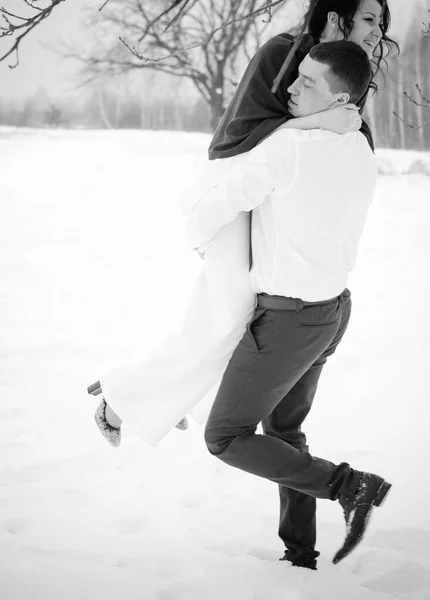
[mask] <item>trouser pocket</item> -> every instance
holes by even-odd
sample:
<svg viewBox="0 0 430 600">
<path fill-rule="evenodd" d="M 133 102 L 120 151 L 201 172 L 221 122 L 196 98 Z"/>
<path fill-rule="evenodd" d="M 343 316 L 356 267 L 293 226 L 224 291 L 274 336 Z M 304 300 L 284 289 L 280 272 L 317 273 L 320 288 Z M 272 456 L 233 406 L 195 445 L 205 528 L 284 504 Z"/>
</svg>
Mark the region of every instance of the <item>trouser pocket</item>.
<svg viewBox="0 0 430 600">
<path fill-rule="evenodd" d="M 336 300 L 327 304 L 315 305 L 306 306 L 299 314 L 299 317 L 297 326 L 301 328 L 323 329 L 338 326 L 342 315 L 342 310 L 341 306 L 342 302 L 340 295 L 339 298 Z"/>
<path fill-rule="evenodd" d="M 247 325 L 245 337 L 250 345 L 252 345 L 253 350 L 259 354 L 271 341 L 276 322 L 277 315 L 276 311 L 265 308 L 258 307 L 255 312 L 251 320 Z"/>
<path fill-rule="evenodd" d="M 257 308 L 252 318 L 246 326 L 246 330 L 247 336 L 257 353 L 261 352 L 260 351 L 256 337 L 254 332 L 254 328 L 255 328 L 259 319 L 263 316 L 267 309 L 263 308 Z"/>
</svg>

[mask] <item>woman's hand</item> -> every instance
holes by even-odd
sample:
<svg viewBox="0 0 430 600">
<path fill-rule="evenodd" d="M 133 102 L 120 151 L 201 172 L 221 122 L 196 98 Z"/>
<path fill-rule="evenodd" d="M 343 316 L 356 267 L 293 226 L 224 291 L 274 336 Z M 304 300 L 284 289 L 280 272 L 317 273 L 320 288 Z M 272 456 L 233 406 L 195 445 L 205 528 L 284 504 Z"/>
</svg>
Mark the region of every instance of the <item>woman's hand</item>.
<svg viewBox="0 0 430 600">
<path fill-rule="evenodd" d="M 318 127 L 327 130 L 340 134 L 359 131 L 362 124 L 362 120 L 357 107 L 353 104 L 348 104 L 343 106 L 342 106 L 320 112 L 314 115 L 317 120 Z"/>
</svg>

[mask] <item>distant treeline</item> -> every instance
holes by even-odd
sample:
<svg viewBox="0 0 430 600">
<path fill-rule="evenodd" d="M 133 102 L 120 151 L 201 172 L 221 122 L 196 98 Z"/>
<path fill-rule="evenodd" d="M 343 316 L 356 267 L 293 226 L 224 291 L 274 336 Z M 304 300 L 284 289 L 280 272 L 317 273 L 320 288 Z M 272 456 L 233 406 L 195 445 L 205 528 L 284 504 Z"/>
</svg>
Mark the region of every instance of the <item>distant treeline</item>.
<svg viewBox="0 0 430 600">
<path fill-rule="evenodd" d="M 19 127 L 47 128 L 129 129 L 159 129 L 210 132 L 210 112 L 203 100 L 186 101 L 180 100 L 175 102 L 164 99 L 146 101 L 104 90 L 92 95 L 87 101 L 79 103 L 65 100 L 52 100 L 43 93 L 22 101 L 0 100 L 0 124 Z M 374 135 L 377 147 L 423 150 L 430 151 L 430 112 L 428 108 L 419 107 L 404 96 L 401 90 L 407 86 L 400 79 L 397 83 L 391 75 L 387 80 L 386 87 L 380 91 L 378 95 L 369 99 L 365 114 Z M 411 96 L 418 102 L 420 96 L 414 85 L 409 86 Z M 404 121 L 394 115 L 395 110 Z"/>
<path fill-rule="evenodd" d="M 121 129 L 161 129 L 210 132 L 210 122 L 209 110 L 203 100 L 194 99 L 190 102 L 183 99 L 174 101 L 161 98 L 148 101 L 140 99 L 133 95 L 116 93 L 107 89 L 100 89 L 83 101 L 66 100 L 52 100 L 45 92 L 41 92 L 25 100 L 0 100 L 0 125 L 39 128 L 51 127 L 62 128 Z"/>
</svg>

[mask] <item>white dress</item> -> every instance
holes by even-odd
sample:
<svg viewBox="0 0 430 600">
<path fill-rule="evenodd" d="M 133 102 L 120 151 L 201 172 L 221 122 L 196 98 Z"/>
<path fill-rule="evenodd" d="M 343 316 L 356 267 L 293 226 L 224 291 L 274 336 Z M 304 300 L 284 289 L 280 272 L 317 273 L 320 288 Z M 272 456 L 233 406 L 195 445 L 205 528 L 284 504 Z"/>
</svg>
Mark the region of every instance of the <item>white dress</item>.
<svg viewBox="0 0 430 600">
<path fill-rule="evenodd" d="M 255 295 L 251 287 L 249 273 L 249 214 L 244 212 L 220 231 L 205 253 L 202 269 L 198 276 L 179 334 L 164 342 L 148 357 L 139 363 L 125 365 L 106 374 L 100 381 L 105 400 L 127 425 L 127 421 L 137 426 L 142 437 L 148 444 L 157 445 L 182 417 L 190 413 L 201 425 L 207 419 L 227 364 L 244 333 L 255 306 Z M 236 157 L 207 162 L 206 167 L 180 204 L 185 213 L 189 214 L 204 193 L 216 185 L 217 181 L 241 159 L 240 155 Z"/>
</svg>

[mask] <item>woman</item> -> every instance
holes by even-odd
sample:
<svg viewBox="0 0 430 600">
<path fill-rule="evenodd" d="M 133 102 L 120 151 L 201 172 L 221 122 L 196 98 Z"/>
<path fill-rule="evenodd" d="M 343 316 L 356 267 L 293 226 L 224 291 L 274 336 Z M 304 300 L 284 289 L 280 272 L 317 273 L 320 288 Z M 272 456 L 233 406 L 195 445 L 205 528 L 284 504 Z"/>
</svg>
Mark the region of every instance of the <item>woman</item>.
<svg viewBox="0 0 430 600">
<path fill-rule="evenodd" d="M 116 412 L 129 422 L 137 423 L 142 436 L 148 443 L 155 445 L 190 411 L 199 423 L 205 421 L 216 394 L 223 373 L 234 350 L 242 337 L 255 305 L 255 297 L 251 289 L 249 277 L 250 224 L 248 214 L 242 212 L 235 220 L 223 229 L 205 253 L 203 266 L 187 310 L 180 335 L 158 349 L 149 359 L 135 365 L 127 365 L 111 372 L 87 390 L 90 394 L 104 394 L 95 416 L 98 427 L 109 442 L 116 447 L 120 443 L 121 421 Z M 390 21 L 390 12 L 385 0 L 317 0 L 313 12 L 306 17 L 309 21 L 308 32 L 303 38 L 276 92 L 271 91 L 274 80 L 294 43 L 294 38 L 288 34 L 276 35 L 260 49 L 251 61 L 219 125 L 209 148 L 209 164 L 181 203 L 184 212 L 190 213 L 202 195 L 240 162 L 242 154 L 251 149 L 280 126 L 304 129 L 322 128 L 341 133 L 360 129 L 374 149 L 370 128 L 359 118 L 368 94 L 355 106 L 349 105 L 295 120 L 287 110 L 288 88 L 298 76 L 298 66 L 312 46 L 324 41 L 347 39 L 361 45 L 375 64 L 375 74 L 380 68 L 381 62 L 396 44 L 387 37 Z"/>
</svg>

